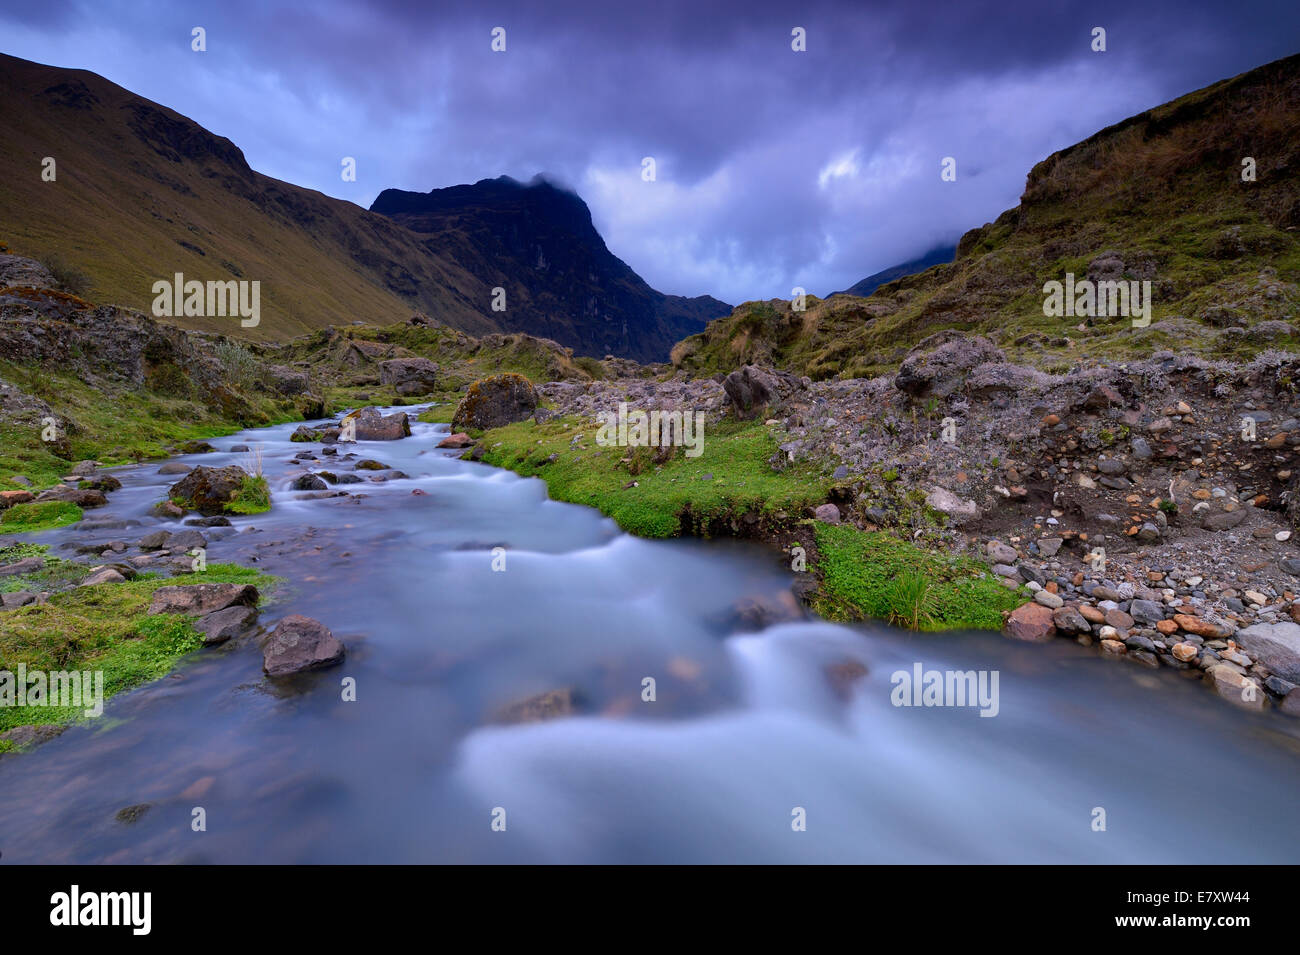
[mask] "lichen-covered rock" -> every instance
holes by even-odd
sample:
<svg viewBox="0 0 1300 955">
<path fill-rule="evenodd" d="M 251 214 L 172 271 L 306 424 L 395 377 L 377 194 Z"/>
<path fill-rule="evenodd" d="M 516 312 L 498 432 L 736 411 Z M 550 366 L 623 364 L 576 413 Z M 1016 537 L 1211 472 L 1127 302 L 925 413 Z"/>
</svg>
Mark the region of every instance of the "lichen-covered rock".
<svg viewBox="0 0 1300 955">
<path fill-rule="evenodd" d="M 451 425 L 454 432 L 474 430 L 487 430 L 530 418 L 537 406 L 537 393 L 529 380 L 518 374 L 508 373 L 480 380 L 473 383 L 455 411 Z"/>
</svg>

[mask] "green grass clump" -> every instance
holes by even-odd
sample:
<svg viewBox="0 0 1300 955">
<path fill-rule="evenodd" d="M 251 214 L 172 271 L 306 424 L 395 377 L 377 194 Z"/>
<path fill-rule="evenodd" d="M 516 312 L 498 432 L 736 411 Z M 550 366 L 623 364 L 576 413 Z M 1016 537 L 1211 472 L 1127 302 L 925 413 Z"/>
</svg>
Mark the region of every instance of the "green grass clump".
<svg viewBox="0 0 1300 955">
<path fill-rule="evenodd" d="M 450 424 L 455 412 L 458 402 L 454 400 L 449 402 L 437 404 L 418 415 L 416 420 L 427 423 L 442 424 Z"/>
<path fill-rule="evenodd" d="M 18 504 L 6 509 L 0 517 L 0 533 L 9 534 L 36 532 L 69 525 L 79 521 L 83 513 L 80 507 L 68 502 L 58 501 L 47 501 Z"/>
<path fill-rule="evenodd" d="M 678 447 L 662 460 L 656 460 L 657 448 L 599 447 L 595 441 L 598 425 L 567 416 L 540 425 L 530 420 L 485 433 L 483 443 L 488 449 L 482 461 L 527 476 L 543 477 L 553 499 L 595 507 L 631 533 L 659 539 L 686 533 L 706 535 L 718 524 L 749 514 L 768 520 L 783 520 L 823 501 L 831 478 L 820 465 L 802 462 L 776 473 L 767 462 L 777 451 L 777 443 L 762 422 L 723 422 L 705 428 L 702 455 L 688 459 Z"/>
<path fill-rule="evenodd" d="M 263 475 L 248 475 L 242 481 L 239 489 L 233 498 L 224 506 L 227 512 L 237 514 L 252 514 L 263 513 L 271 509 L 271 499 L 268 481 Z"/>
<path fill-rule="evenodd" d="M 131 581 L 77 588 L 53 595 L 46 603 L 6 611 L 0 615 L 0 668 L 14 671 L 21 662 L 29 671 L 102 670 L 104 675 L 106 697 L 165 675 L 180 657 L 201 646 L 201 638 L 186 616 L 171 614 L 147 615 L 153 592 L 160 587 L 181 584 L 220 583 L 253 584 L 265 595 L 279 579 L 235 564 L 212 564 L 203 572 L 168 578 L 143 575 Z M 20 726 L 65 723 L 83 718 L 82 708 L 35 707 L 0 707 L 0 731 Z"/>
<path fill-rule="evenodd" d="M 822 585 L 816 608 L 821 615 L 833 620 L 880 619 L 913 629 L 936 631 L 956 629 L 998 630 L 1002 627 L 1001 611 L 1015 609 L 1024 599 L 995 580 L 981 563 L 971 558 L 956 558 L 931 553 L 882 532 L 864 532 L 848 525 L 816 524 L 816 536 Z"/>
</svg>

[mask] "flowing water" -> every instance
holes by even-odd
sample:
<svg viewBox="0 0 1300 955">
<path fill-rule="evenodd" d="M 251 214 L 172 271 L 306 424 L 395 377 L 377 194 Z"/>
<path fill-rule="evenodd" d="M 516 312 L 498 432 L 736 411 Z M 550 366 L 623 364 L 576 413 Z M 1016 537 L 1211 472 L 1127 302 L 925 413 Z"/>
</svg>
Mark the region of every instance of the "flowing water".
<svg viewBox="0 0 1300 955">
<path fill-rule="evenodd" d="M 298 467 L 289 424 L 215 440 L 222 452 L 183 459 L 214 466 L 247 461 L 225 449 L 241 442 L 260 449 L 276 502 L 269 514 L 234 519 L 233 529 L 206 529 L 209 561 L 250 562 L 287 580 L 261 615 L 267 627 L 289 612 L 317 617 L 348 645 L 345 664 L 279 685 L 266 681 L 253 637 L 191 654 L 166 678 L 109 700 L 104 713 L 22 756 L 0 759 L 0 851 L 3 862 L 1297 862 L 1300 850 L 1298 722 L 1236 710 L 1181 674 L 1102 659 L 1075 644 L 1023 645 L 989 634 L 914 635 L 879 627 L 784 622 L 759 632 L 735 633 L 737 601 L 788 595 L 789 575 L 770 552 L 728 542 L 635 540 L 593 510 L 549 501 L 543 484 L 434 450 L 447 427 L 415 424 L 408 440 L 347 445 L 315 467 L 344 472 L 343 454 L 373 457 L 404 471 L 409 478 L 342 487 L 366 496 L 308 499 L 286 489 Z M 172 481 L 153 464 L 115 470 L 124 487 L 81 525 L 38 536 L 42 542 L 137 540 L 151 530 L 184 526 L 147 516 Z M 924 669 L 998 671 L 998 713 L 990 719 L 971 707 L 895 707 L 891 673 Z M 579 715 L 538 723 L 500 726 L 498 715 L 509 704 L 560 688 L 573 688 Z M 151 807 L 131 825 L 114 818 L 119 808 L 146 803 Z M 195 806 L 206 811 L 206 832 L 190 828 Z M 343 678 L 356 679 L 356 701 L 343 700 Z M 655 679 L 656 700 L 642 700 L 644 678 Z M 504 547 L 505 570 L 492 569 L 495 547 Z"/>
</svg>

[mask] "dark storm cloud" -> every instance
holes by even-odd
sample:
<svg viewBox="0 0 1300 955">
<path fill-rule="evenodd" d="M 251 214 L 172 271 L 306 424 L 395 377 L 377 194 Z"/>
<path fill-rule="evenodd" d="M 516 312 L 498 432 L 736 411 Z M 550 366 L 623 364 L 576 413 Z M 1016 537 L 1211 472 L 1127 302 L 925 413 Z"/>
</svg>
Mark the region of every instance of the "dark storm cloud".
<svg viewBox="0 0 1300 955">
<path fill-rule="evenodd" d="M 741 4 L 568 2 L 443 4 L 330 0 L 302 6 L 255 0 L 189 4 L 107 2 L 3 8 L 4 52 L 93 71 L 190 116 L 240 145 L 255 169 L 365 205 L 386 186 L 421 190 L 504 174 L 525 180 L 543 170 L 583 195 L 611 249 L 664 291 L 742 299 L 840 288 L 992 218 L 1016 201 L 1029 168 L 1045 155 L 1144 108 L 1295 51 L 1300 16 L 1292 3 L 1233 5 L 1184 0 L 1157 4 L 1031 2 L 745 3 Z M 342 183 L 338 172 L 344 155 L 358 158 L 358 183 Z M 958 159 L 958 182 L 941 183 L 938 166 L 945 155 Z M 189 51 L 192 27 L 207 29 L 207 53 Z M 1107 53 L 1090 51 L 1092 27 L 1107 28 Z M 507 53 L 490 51 L 490 30 L 507 30 Z M 790 51 L 794 26 L 807 29 L 807 53 Z M 658 163 L 655 183 L 641 181 L 641 161 L 649 155 Z"/>
</svg>

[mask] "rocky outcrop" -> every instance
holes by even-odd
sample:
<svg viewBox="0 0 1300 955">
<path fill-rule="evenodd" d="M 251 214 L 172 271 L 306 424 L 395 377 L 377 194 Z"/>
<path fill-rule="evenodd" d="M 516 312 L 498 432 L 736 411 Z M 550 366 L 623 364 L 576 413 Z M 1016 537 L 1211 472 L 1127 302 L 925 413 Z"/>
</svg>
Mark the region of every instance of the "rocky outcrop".
<svg viewBox="0 0 1300 955">
<path fill-rule="evenodd" d="M 744 419 L 753 418 L 778 404 L 800 386 L 799 380 L 790 375 L 751 365 L 745 365 L 727 375 L 723 382 L 723 387 L 737 417 Z"/>
<path fill-rule="evenodd" d="M 944 397 L 961 389 L 972 372 L 982 364 L 1004 362 L 1004 353 L 985 337 L 970 337 L 954 332 L 943 332 L 925 339 L 917 345 L 903 362 L 893 382 L 896 388 L 913 398 Z"/>
<path fill-rule="evenodd" d="M 436 390 L 438 383 L 438 366 L 428 358 L 394 358 L 380 363 L 380 383 L 393 386 L 396 393 L 401 396 L 416 396 L 428 394 Z"/>
</svg>

